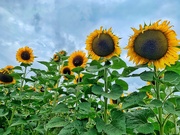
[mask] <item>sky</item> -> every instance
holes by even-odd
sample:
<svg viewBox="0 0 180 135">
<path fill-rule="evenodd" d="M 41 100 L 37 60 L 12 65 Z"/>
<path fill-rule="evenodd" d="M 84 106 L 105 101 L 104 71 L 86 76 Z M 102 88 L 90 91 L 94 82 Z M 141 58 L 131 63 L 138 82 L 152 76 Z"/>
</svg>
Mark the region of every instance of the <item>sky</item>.
<svg viewBox="0 0 180 135">
<path fill-rule="evenodd" d="M 112 28 L 114 34 L 121 38 L 118 45 L 122 48 L 121 58 L 130 65 L 134 65 L 127 59 L 126 50 L 122 49 L 128 44 L 128 39 L 133 33 L 131 26 L 138 29 L 140 24 L 155 22 L 159 20 L 168 20 L 177 34 L 177 38 L 180 39 L 180 0 L 0 0 L 0 69 L 8 65 L 12 65 L 16 66 L 20 64 L 16 60 L 16 52 L 20 47 L 28 46 L 34 50 L 34 55 L 37 56 L 33 65 L 35 67 L 42 67 L 37 61 L 45 60 L 46 61 L 50 60 L 55 52 L 62 50 L 66 50 L 69 56 L 73 52 L 79 50 L 85 50 L 85 42 L 88 35 L 96 29 L 98 29 L 102 26 L 106 29 Z M 130 79 L 131 87 L 137 87 L 141 84 Z"/>
</svg>

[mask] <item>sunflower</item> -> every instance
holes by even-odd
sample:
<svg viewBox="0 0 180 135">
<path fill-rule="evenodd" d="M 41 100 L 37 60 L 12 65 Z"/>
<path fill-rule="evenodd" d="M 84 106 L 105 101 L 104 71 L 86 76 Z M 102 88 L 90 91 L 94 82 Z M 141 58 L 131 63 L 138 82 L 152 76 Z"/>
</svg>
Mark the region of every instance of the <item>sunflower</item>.
<svg viewBox="0 0 180 135">
<path fill-rule="evenodd" d="M 136 65 L 141 64 L 148 64 L 149 67 L 152 63 L 157 69 L 162 69 L 166 67 L 166 65 L 170 66 L 170 65 L 175 63 L 178 59 L 178 51 L 180 51 L 180 49 L 177 47 L 180 40 L 177 39 L 175 31 L 171 30 L 171 26 L 169 26 L 170 22 L 166 21 L 162 21 L 164 22 L 160 23 L 159 24 L 160 20 L 156 22 L 149 25 L 144 25 L 144 27 L 143 28 L 141 24 L 139 27 L 139 30 L 132 28 L 133 32 L 134 30 L 134 34 L 130 37 L 128 45 L 124 48 L 128 50 L 127 54 L 130 58 L 130 62 L 132 60 Z"/>
<path fill-rule="evenodd" d="M 16 56 L 17 61 L 27 64 L 29 64 L 33 62 L 34 60 L 33 50 L 27 46 L 21 48 L 17 51 Z"/>
<path fill-rule="evenodd" d="M 118 101 L 117 100 L 109 99 L 109 103 L 112 104 L 118 104 Z"/>
<path fill-rule="evenodd" d="M 65 66 L 60 69 L 60 73 L 65 75 L 69 74 L 67 75 L 72 75 L 74 73 L 70 70 L 72 69 L 68 66 Z M 65 79 L 69 79 L 65 76 L 64 77 Z"/>
<path fill-rule="evenodd" d="M 58 62 L 60 61 L 60 56 L 58 54 L 54 54 L 53 59 L 53 61 Z"/>
<path fill-rule="evenodd" d="M 0 73 L 0 84 L 14 84 L 16 82 L 14 78 L 9 74 L 1 72 Z"/>
<path fill-rule="evenodd" d="M 85 67 L 88 60 L 85 53 L 82 51 L 76 51 L 74 52 L 70 55 L 70 56 L 68 60 L 68 64 L 71 69 L 76 68 L 74 67 L 79 67 L 79 66 L 83 68 Z"/>
<path fill-rule="evenodd" d="M 88 50 L 88 54 L 91 55 L 92 59 L 97 60 L 98 60 L 102 57 L 103 58 L 110 59 L 111 57 L 120 55 L 121 51 L 120 47 L 118 46 L 119 40 L 119 38 L 115 35 L 112 33 L 112 29 L 111 28 L 108 30 L 102 28 L 104 27 L 100 27 L 100 30 L 97 30 L 97 29 L 88 36 L 86 42 L 86 50 Z"/>
<path fill-rule="evenodd" d="M 62 50 L 58 53 L 62 56 L 66 56 L 67 52 L 63 50 Z"/>
<path fill-rule="evenodd" d="M 81 76 L 76 75 L 74 80 L 74 84 L 77 84 L 78 82 L 82 82 L 82 79 L 84 75 L 82 74 L 79 75 Z"/>
<path fill-rule="evenodd" d="M 4 69 L 8 71 L 10 73 L 12 73 L 14 66 L 10 65 L 7 65 Z"/>
</svg>

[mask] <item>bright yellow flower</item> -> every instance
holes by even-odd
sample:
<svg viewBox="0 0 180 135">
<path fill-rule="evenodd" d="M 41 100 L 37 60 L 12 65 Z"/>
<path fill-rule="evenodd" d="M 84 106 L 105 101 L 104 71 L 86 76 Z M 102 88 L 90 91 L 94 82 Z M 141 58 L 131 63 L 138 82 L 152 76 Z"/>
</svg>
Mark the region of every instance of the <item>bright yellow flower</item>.
<svg viewBox="0 0 180 135">
<path fill-rule="evenodd" d="M 76 68 L 74 67 L 79 67 L 79 66 L 84 68 L 85 67 L 88 60 L 85 53 L 82 51 L 76 51 L 74 52 L 70 55 L 70 56 L 68 60 L 68 64 L 71 69 Z"/>
<path fill-rule="evenodd" d="M 27 64 L 29 64 L 33 62 L 35 57 L 33 54 L 33 50 L 27 46 L 21 48 L 17 51 L 16 56 L 17 61 Z"/>
<path fill-rule="evenodd" d="M 121 50 L 119 46 L 118 47 L 119 39 L 116 35 L 115 36 L 112 32 L 112 30 L 111 28 L 107 30 L 102 27 L 100 27 L 100 30 L 97 30 L 97 29 L 88 36 L 86 42 L 86 50 L 87 50 L 89 55 L 91 55 L 92 59 L 97 60 L 99 60 L 102 56 L 102 58 L 109 59 L 114 56 L 119 56 L 121 52 Z"/>
<path fill-rule="evenodd" d="M 166 65 L 170 66 L 170 65 L 175 63 L 178 59 L 179 58 L 178 53 L 180 50 L 177 46 L 180 41 L 176 38 L 176 34 L 175 31 L 170 29 L 173 26 L 169 26 L 170 22 L 166 21 L 164 21 L 160 24 L 159 25 L 160 20 L 150 25 L 145 25 L 143 28 L 141 24 L 139 27 L 139 30 L 132 28 L 133 32 L 134 30 L 134 35 L 130 36 L 129 42 L 125 49 L 129 49 L 127 54 L 130 58 L 136 65 L 141 64 L 145 64 L 147 63 L 149 65 L 154 64 L 154 65 L 157 69 L 161 69 L 166 67 Z"/>
</svg>

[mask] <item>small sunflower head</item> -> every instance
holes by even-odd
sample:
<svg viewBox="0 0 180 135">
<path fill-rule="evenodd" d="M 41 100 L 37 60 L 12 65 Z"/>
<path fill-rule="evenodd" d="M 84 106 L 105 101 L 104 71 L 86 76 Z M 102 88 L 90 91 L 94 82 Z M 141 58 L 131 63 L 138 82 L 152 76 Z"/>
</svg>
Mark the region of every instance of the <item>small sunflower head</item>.
<svg viewBox="0 0 180 135">
<path fill-rule="evenodd" d="M 31 64 L 34 60 L 35 56 L 33 54 L 33 50 L 27 46 L 21 48 L 17 51 L 16 56 L 17 61 L 27 64 Z"/>
<path fill-rule="evenodd" d="M 70 70 L 72 69 L 68 66 L 65 66 L 60 69 L 60 73 L 65 75 L 72 75 L 74 73 Z M 65 76 L 64 76 L 66 80 L 68 78 Z"/>
<path fill-rule="evenodd" d="M 1 72 L 0 73 L 0 84 L 14 84 L 15 83 L 15 79 L 9 74 L 6 74 L 5 72 L 5 74 Z"/>
<path fill-rule="evenodd" d="M 74 84 L 76 84 L 83 81 L 82 80 L 82 79 L 84 75 L 82 74 L 78 75 L 76 75 L 74 80 Z"/>
<path fill-rule="evenodd" d="M 88 60 L 85 53 L 82 51 L 77 51 L 73 52 L 70 56 L 68 60 L 68 64 L 71 69 L 75 68 L 76 67 L 80 67 L 84 68 L 85 67 Z"/>
<path fill-rule="evenodd" d="M 3 69 L 5 69 L 10 73 L 14 72 L 13 71 L 14 66 L 10 65 L 8 65 Z"/>
<path fill-rule="evenodd" d="M 97 60 L 99 60 L 101 58 L 110 59 L 111 57 L 120 55 L 121 51 L 120 47 L 118 46 L 119 40 L 119 38 L 115 35 L 112 32 L 111 28 L 108 30 L 104 29 L 101 27 L 100 26 L 100 30 L 96 30 L 89 35 L 86 40 L 86 49 L 88 52 L 90 56 L 91 54 L 92 59 Z"/>
<path fill-rule="evenodd" d="M 59 62 L 60 60 L 60 56 L 58 54 L 54 54 L 53 59 L 54 62 Z"/>
<path fill-rule="evenodd" d="M 111 104 L 118 104 L 118 101 L 116 100 L 110 99 L 109 102 Z"/>
<path fill-rule="evenodd" d="M 128 49 L 128 55 L 131 61 L 132 60 L 137 64 L 145 64 L 147 63 L 149 65 L 153 64 L 157 69 L 161 68 L 161 69 L 166 67 L 166 65 L 170 66 L 170 64 L 174 64 L 178 59 L 179 58 L 178 53 L 180 50 L 177 46 L 178 46 L 179 41 L 176 37 L 176 32 L 170 29 L 173 26 L 169 26 L 170 22 L 164 21 L 160 24 L 158 23 L 161 21 L 156 21 L 158 22 L 153 23 L 150 25 L 144 25 L 144 27 L 143 28 L 140 24 L 139 30 L 132 28 L 133 32 L 134 30 L 134 35 L 130 37 L 129 42 L 125 49 Z"/>
<path fill-rule="evenodd" d="M 63 50 L 62 50 L 58 53 L 62 56 L 66 56 L 67 54 L 67 52 Z"/>
</svg>

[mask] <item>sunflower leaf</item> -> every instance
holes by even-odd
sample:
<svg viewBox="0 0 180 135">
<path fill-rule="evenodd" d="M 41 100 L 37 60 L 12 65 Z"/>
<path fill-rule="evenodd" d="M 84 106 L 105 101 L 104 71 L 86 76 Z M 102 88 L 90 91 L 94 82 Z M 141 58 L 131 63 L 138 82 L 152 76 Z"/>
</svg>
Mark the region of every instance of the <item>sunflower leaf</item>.
<svg viewBox="0 0 180 135">
<path fill-rule="evenodd" d="M 127 67 L 126 64 L 121 58 L 117 57 L 113 57 L 112 59 L 113 63 L 111 66 L 112 69 L 120 69 L 124 67 Z"/>
<path fill-rule="evenodd" d="M 145 81 L 149 81 L 150 82 L 154 80 L 154 72 L 149 71 L 145 71 L 140 74 L 140 78 Z"/>
<path fill-rule="evenodd" d="M 85 69 L 83 68 L 79 66 L 80 67 L 76 67 L 72 69 L 72 71 L 78 74 Z"/>
<path fill-rule="evenodd" d="M 103 96 L 114 100 L 118 99 L 122 94 L 123 93 L 123 89 L 120 85 L 114 84 L 113 83 L 110 93 L 104 93 L 106 92 L 102 93 Z"/>
</svg>

